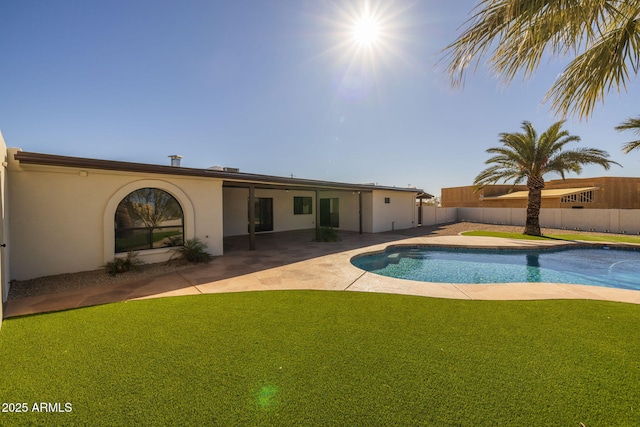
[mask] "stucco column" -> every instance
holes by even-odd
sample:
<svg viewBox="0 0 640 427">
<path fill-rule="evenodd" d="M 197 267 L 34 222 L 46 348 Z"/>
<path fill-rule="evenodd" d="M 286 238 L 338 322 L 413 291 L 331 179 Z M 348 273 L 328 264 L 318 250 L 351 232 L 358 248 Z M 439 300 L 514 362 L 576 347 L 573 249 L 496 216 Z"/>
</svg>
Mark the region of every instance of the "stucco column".
<svg viewBox="0 0 640 427">
<path fill-rule="evenodd" d="M 363 199 L 362 192 L 358 191 L 359 211 L 358 213 L 359 217 L 359 234 L 363 234 L 363 215 L 362 211 L 363 205 Z"/>
<path fill-rule="evenodd" d="M 320 205 L 319 201 L 320 197 L 320 193 L 319 190 L 315 190 L 316 207 L 315 212 L 315 219 L 316 237 L 318 233 L 320 226 L 319 221 L 320 223 Z"/>
<path fill-rule="evenodd" d="M 254 185 L 249 185 L 249 226 L 250 250 L 255 250 L 255 189 Z"/>
</svg>

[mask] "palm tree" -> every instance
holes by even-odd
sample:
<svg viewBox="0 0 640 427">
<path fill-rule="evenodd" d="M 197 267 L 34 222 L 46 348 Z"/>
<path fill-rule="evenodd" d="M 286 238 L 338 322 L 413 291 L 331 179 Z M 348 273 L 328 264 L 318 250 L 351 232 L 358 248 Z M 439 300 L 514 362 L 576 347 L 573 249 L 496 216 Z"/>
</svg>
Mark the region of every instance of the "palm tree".
<svg viewBox="0 0 640 427">
<path fill-rule="evenodd" d="M 447 71 L 454 86 L 461 86 L 468 68 L 477 69 L 481 58 L 487 56 L 492 71 L 507 84 L 521 73 L 524 78 L 531 78 L 541 62 L 553 58 L 573 58 L 548 91 L 544 101 L 551 100 L 552 108 L 563 117 L 570 112 L 582 118 L 590 117 L 596 103 L 603 100 L 608 91 L 626 89 L 627 82 L 638 74 L 640 67 L 640 0 L 481 0 L 474 10 L 461 35 L 451 44 L 445 48 L 443 60 L 447 63 Z"/>
<path fill-rule="evenodd" d="M 640 117 L 636 118 L 630 118 L 625 121 L 618 126 L 615 127 L 616 130 L 621 131 L 629 130 L 633 130 L 635 134 L 640 135 Z M 626 155 L 632 150 L 640 148 L 640 140 L 637 140 L 626 143 L 623 147 L 623 151 Z"/>
<path fill-rule="evenodd" d="M 541 192 L 545 185 L 543 176 L 550 172 L 557 172 L 564 179 L 567 172 L 580 173 L 584 164 L 598 164 L 608 170 L 612 164 L 619 164 L 610 160 L 607 152 L 593 148 L 581 148 L 574 150 L 563 151 L 564 146 L 569 142 L 580 141 L 580 136 L 570 135 L 568 131 L 561 129 L 565 121 L 559 121 L 555 123 L 539 136 L 530 122 L 524 121 L 522 125 L 523 133 L 501 133 L 499 138 L 504 147 L 488 148 L 486 152 L 494 155 L 484 163 L 490 166 L 480 173 L 474 180 L 476 191 L 487 185 L 495 184 L 500 181 L 507 182 L 513 180 L 513 186 L 522 183 L 526 178 L 526 184 L 529 190 L 525 229 L 523 234 L 540 236 L 539 216 L 541 205 Z"/>
</svg>

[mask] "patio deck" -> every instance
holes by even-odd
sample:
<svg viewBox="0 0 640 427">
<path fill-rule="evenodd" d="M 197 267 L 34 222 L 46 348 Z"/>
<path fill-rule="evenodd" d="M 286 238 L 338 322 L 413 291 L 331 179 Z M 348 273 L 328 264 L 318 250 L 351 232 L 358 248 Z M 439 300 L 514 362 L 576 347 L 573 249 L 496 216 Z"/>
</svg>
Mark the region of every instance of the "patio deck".
<svg viewBox="0 0 640 427">
<path fill-rule="evenodd" d="M 525 247 L 563 244 L 555 241 L 545 242 L 462 236 L 441 236 L 433 235 L 437 227 L 430 227 L 375 234 L 340 233 L 341 242 L 312 242 L 313 230 L 306 230 L 258 235 L 254 252 L 248 249 L 248 236 L 225 238 L 225 255 L 214 259 L 208 264 L 147 279 L 118 284 L 88 287 L 77 290 L 17 299 L 8 301 L 4 315 L 8 317 L 69 309 L 107 303 L 151 298 L 212 293 L 276 290 L 322 290 L 393 293 L 431 297 L 474 300 L 592 299 L 640 304 L 640 291 L 596 287 L 592 286 L 540 283 L 529 283 L 470 285 L 421 282 L 389 278 L 363 271 L 352 265 L 349 259 L 358 254 L 383 249 L 390 244 L 421 244 L 490 247 Z"/>
</svg>

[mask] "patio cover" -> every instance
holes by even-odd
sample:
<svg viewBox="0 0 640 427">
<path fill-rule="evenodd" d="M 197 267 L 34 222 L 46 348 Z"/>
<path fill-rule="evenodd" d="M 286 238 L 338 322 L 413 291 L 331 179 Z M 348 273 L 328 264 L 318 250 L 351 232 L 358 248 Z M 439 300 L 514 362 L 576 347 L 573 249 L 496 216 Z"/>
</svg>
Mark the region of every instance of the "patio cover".
<svg viewBox="0 0 640 427">
<path fill-rule="evenodd" d="M 582 187 L 580 188 L 562 188 L 542 190 L 541 198 L 558 198 L 569 195 L 598 189 L 598 187 Z M 518 191 L 498 196 L 490 197 L 485 197 L 481 200 L 500 200 L 523 199 L 528 199 L 528 190 L 523 191 Z"/>
</svg>

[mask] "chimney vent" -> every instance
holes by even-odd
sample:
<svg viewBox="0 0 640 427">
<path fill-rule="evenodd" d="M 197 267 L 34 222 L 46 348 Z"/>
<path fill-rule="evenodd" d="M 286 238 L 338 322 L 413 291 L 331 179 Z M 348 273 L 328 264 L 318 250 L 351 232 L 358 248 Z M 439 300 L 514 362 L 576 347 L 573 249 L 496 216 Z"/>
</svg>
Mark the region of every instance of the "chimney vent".
<svg viewBox="0 0 640 427">
<path fill-rule="evenodd" d="M 182 156 L 178 155 L 169 155 L 171 156 L 167 156 L 171 159 L 171 166 L 174 167 L 180 167 Z"/>
</svg>

